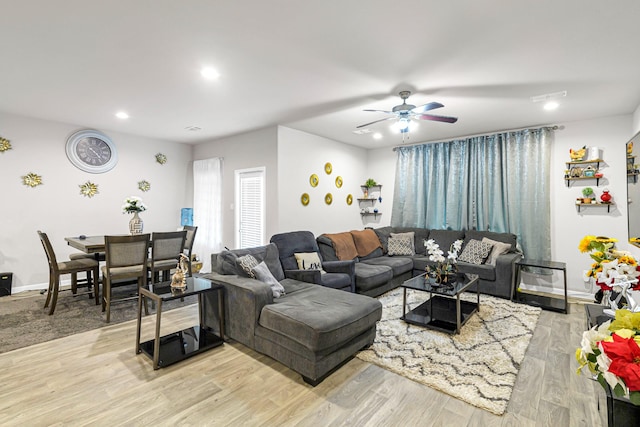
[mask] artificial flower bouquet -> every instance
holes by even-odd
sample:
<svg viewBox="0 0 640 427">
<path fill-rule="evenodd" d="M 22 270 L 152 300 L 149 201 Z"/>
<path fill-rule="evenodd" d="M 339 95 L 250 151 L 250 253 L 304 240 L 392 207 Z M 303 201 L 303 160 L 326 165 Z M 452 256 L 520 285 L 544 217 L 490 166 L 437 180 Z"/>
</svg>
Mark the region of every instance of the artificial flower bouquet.
<svg viewBox="0 0 640 427">
<path fill-rule="evenodd" d="M 429 276 L 433 277 L 440 282 L 446 281 L 447 276 L 453 275 L 457 273 L 457 262 L 458 254 L 462 246 L 463 240 L 456 240 L 450 247 L 446 257 L 445 258 L 444 253 L 433 239 L 423 241 L 429 258 L 429 260 L 437 264 L 434 266 L 427 266 L 426 271 Z"/>
<path fill-rule="evenodd" d="M 131 196 L 126 199 L 124 205 L 123 203 L 122 209 L 123 213 L 138 213 L 147 210 L 147 206 L 143 202 L 141 198 L 136 196 Z"/>
<path fill-rule="evenodd" d="M 580 366 L 577 372 L 579 374 L 586 366 L 604 388 L 609 385 L 616 396 L 629 398 L 632 404 L 640 407 L 640 313 L 634 313 L 628 310 L 617 310 L 613 321 L 608 321 L 583 333 L 581 347 L 576 350 L 576 358 Z"/>
<path fill-rule="evenodd" d="M 629 252 L 615 250 L 615 244 L 618 239 L 598 236 L 587 235 L 580 241 L 579 250 L 584 253 L 588 252 L 590 257 L 595 261 L 588 270 L 584 271 L 584 280 L 589 281 L 592 277 L 598 286 L 604 290 L 611 290 L 616 283 L 625 282 L 635 282 L 635 287 L 638 287 L 637 282 L 637 278 L 640 274 L 640 268 L 637 261 Z"/>
</svg>

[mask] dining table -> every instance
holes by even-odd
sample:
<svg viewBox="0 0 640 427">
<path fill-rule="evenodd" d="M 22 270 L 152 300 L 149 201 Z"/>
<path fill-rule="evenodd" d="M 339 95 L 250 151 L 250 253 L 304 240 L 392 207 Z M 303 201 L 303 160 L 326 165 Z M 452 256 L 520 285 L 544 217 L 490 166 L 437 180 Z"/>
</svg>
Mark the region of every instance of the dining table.
<svg viewBox="0 0 640 427">
<path fill-rule="evenodd" d="M 100 236 L 89 236 L 67 237 L 64 238 L 68 245 L 85 253 L 90 254 L 97 254 L 105 252 L 105 240 L 104 235 Z"/>
</svg>

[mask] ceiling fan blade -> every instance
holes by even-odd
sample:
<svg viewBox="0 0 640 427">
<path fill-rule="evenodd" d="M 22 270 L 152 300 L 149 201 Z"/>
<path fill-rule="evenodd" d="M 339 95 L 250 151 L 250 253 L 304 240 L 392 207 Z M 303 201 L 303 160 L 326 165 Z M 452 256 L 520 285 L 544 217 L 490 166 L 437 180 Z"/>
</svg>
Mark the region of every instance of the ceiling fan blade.
<svg viewBox="0 0 640 427">
<path fill-rule="evenodd" d="M 387 118 L 380 119 L 369 123 L 367 123 L 356 127 L 358 128 L 362 128 L 379 122 L 383 121 L 396 119 L 396 117 L 389 117 Z"/>
<path fill-rule="evenodd" d="M 457 122 L 458 118 L 456 117 L 443 116 L 435 115 L 424 114 L 420 115 L 416 115 L 415 118 L 423 120 L 439 121 L 442 122 L 453 123 Z"/>
<path fill-rule="evenodd" d="M 392 111 L 378 110 L 366 109 L 362 111 L 371 112 L 380 112 L 388 114 L 393 114 L 393 112 Z"/>
<path fill-rule="evenodd" d="M 414 113 L 418 114 L 438 108 L 444 107 L 444 105 L 437 102 L 431 102 L 424 105 L 416 107 L 411 110 Z"/>
</svg>

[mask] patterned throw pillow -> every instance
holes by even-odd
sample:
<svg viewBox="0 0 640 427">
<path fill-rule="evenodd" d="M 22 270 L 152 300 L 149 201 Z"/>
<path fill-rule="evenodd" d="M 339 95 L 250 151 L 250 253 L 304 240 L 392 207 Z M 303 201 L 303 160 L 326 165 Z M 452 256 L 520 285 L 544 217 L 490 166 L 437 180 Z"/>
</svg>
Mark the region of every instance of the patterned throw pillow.
<svg viewBox="0 0 640 427">
<path fill-rule="evenodd" d="M 408 232 L 406 233 L 390 233 L 390 235 L 387 243 L 389 256 L 411 256 L 415 255 L 414 238 L 414 232 Z"/>
<path fill-rule="evenodd" d="M 316 251 L 309 253 L 294 253 L 294 257 L 296 258 L 298 269 L 303 270 L 321 270 L 322 272 L 322 267 L 320 259 Z"/>
<path fill-rule="evenodd" d="M 259 263 L 257 259 L 253 256 L 249 254 L 236 258 L 237 264 L 248 277 L 255 278 L 255 274 L 254 274 L 253 270 Z"/>
<path fill-rule="evenodd" d="M 482 264 L 489 255 L 493 247 L 493 245 L 489 243 L 477 240 L 470 240 L 465 247 L 462 253 L 459 257 L 458 260 L 478 265 Z"/>
</svg>

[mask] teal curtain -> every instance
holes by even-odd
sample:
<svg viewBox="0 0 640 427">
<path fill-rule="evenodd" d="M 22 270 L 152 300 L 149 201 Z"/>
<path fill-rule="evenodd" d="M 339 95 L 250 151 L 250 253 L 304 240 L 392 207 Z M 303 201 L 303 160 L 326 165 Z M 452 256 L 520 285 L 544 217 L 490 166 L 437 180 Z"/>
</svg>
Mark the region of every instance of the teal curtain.
<svg viewBox="0 0 640 427">
<path fill-rule="evenodd" d="M 550 153 L 553 136 L 553 128 L 546 127 L 512 132 L 507 132 L 445 142 L 423 144 L 396 148 L 397 160 L 393 207 L 391 221 L 392 226 L 422 227 L 433 229 L 471 229 L 513 233 L 517 235 L 526 257 L 537 259 L 550 259 L 550 200 L 549 195 Z"/>
</svg>

